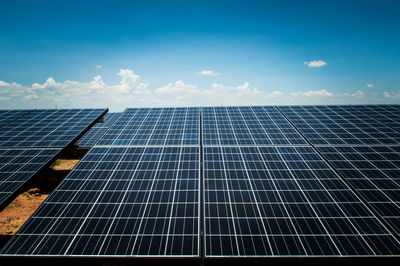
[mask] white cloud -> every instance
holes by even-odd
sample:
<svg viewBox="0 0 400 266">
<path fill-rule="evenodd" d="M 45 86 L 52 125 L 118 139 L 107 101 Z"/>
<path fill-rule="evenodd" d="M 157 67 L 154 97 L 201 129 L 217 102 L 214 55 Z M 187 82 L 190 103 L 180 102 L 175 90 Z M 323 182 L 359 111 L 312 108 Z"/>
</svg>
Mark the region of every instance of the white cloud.
<svg viewBox="0 0 400 266">
<path fill-rule="evenodd" d="M 40 97 L 35 94 L 30 94 L 32 95 L 27 95 L 23 97 L 27 100 L 36 99 L 40 99 L 38 98 Z"/>
<path fill-rule="evenodd" d="M 170 83 L 163 87 L 156 89 L 153 96 L 159 102 L 168 102 L 168 105 L 174 104 L 177 105 L 182 105 L 184 99 L 188 99 L 192 98 L 193 102 L 194 96 L 201 93 L 197 86 L 190 84 L 185 84 L 183 81 L 179 80 L 174 83 Z"/>
<path fill-rule="evenodd" d="M 206 94 L 211 95 L 217 95 L 215 94 L 221 95 L 226 94 L 233 95 L 238 97 L 242 95 L 256 95 L 260 93 L 260 91 L 256 88 L 250 88 L 250 85 L 247 81 L 243 84 L 235 87 L 217 83 L 212 84 L 210 89 L 204 91 Z"/>
<path fill-rule="evenodd" d="M 156 89 L 156 93 L 164 94 L 168 93 L 169 94 L 173 93 L 192 94 L 199 93 L 199 91 L 195 85 L 187 84 L 180 80 L 179 80 L 174 83 L 170 83 L 167 85 L 163 87 Z"/>
<path fill-rule="evenodd" d="M 328 62 L 326 62 L 322 60 L 315 60 L 311 61 L 308 62 L 306 61 L 305 60 L 304 65 L 307 65 L 309 67 L 322 67 L 328 64 L 326 63 Z"/>
<path fill-rule="evenodd" d="M 356 92 L 352 94 L 352 96 L 357 97 L 364 97 L 365 95 L 365 93 L 363 91 L 359 90 L 357 91 Z"/>
<path fill-rule="evenodd" d="M 52 77 L 49 77 L 46 81 L 45 83 L 41 84 L 35 83 L 32 85 L 32 89 L 34 90 L 38 90 L 51 89 L 51 88 L 56 89 L 58 87 L 62 86 L 62 84 L 61 83 L 57 83 Z"/>
<path fill-rule="evenodd" d="M 57 104 L 66 108 L 79 107 L 108 107 L 110 103 L 131 102 L 137 103 L 150 100 L 143 96 L 150 94 L 147 88 L 148 84 L 140 81 L 140 76 L 135 74 L 132 70 L 122 68 L 118 74 L 121 78 L 120 83 L 115 85 L 108 85 L 103 81 L 101 76 L 95 76 L 91 82 L 83 82 L 67 80 L 63 82 L 57 82 L 50 76 L 43 84 L 35 83 L 30 86 L 25 86 L 14 82 L 10 84 L 0 80 L 0 94 L 4 97 L 8 97 L 8 104 L 9 108 L 17 108 L 17 106 L 26 108 L 30 107 L 35 108 L 50 108 Z M 138 98 L 136 102 L 132 100 Z"/>
<path fill-rule="evenodd" d="M 385 91 L 383 94 L 385 98 L 394 99 L 400 99 L 400 91 L 394 92 L 389 92 Z"/>
<path fill-rule="evenodd" d="M 120 81 L 115 84 L 106 84 L 100 75 L 94 77 L 91 81 L 85 82 L 68 80 L 61 82 L 50 77 L 43 83 L 35 83 L 30 86 L 22 85 L 14 82 L 10 83 L 0 80 L 0 99 L 2 108 L 53 108 L 56 104 L 61 108 L 77 108 L 108 107 L 113 111 L 121 111 L 127 107 L 181 106 L 209 106 L 244 105 L 279 105 L 302 104 L 330 104 L 395 103 L 400 100 L 400 91 L 394 92 L 386 92 L 378 94 L 367 94 L 360 90 L 346 93 L 336 93 L 326 89 L 319 89 L 305 90 L 289 93 L 277 90 L 260 89 L 252 86 L 248 81 L 237 85 L 230 85 L 219 83 L 212 83 L 209 87 L 201 88 L 193 84 L 186 83 L 181 80 L 169 83 L 158 88 L 149 88 L 149 83 L 143 82 L 141 77 L 129 69 L 120 69 L 118 74 Z"/>
<path fill-rule="evenodd" d="M 96 65 L 95 67 L 96 69 L 100 69 L 104 66 L 100 65 Z"/>
<path fill-rule="evenodd" d="M 111 86 L 111 88 L 116 92 L 114 93 L 133 94 L 140 94 L 144 92 L 148 86 L 148 83 L 146 83 L 140 82 L 141 77 L 138 75 L 133 73 L 133 71 L 129 69 L 120 69 L 120 72 L 117 74 L 122 78 L 119 85 Z"/>
<path fill-rule="evenodd" d="M 6 82 L 0 80 L 0 87 L 3 87 L 10 86 L 10 84 Z"/>
<path fill-rule="evenodd" d="M 329 97 L 333 96 L 333 93 L 329 92 L 325 89 L 320 89 L 322 90 L 312 90 L 305 92 L 299 92 L 291 93 L 291 96 L 298 96 L 315 97 Z"/>
<path fill-rule="evenodd" d="M 367 82 L 366 87 L 371 88 L 375 86 L 376 85 L 368 83 Z"/>
<path fill-rule="evenodd" d="M 198 75 L 205 76 L 218 76 L 222 74 L 215 72 L 214 72 L 211 70 L 202 70 L 201 72 L 197 72 Z"/>
</svg>

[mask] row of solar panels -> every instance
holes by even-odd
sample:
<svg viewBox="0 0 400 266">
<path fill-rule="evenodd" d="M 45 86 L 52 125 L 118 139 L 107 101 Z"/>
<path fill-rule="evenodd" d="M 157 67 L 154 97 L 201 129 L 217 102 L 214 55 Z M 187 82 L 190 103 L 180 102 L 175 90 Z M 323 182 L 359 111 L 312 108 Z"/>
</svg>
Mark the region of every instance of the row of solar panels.
<svg viewBox="0 0 400 266">
<path fill-rule="evenodd" d="M 364 144 L 399 144 L 400 108 L 396 105 L 378 106 L 285 106 L 277 108 L 268 106 L 252 107 L 228 107 L 202 108 L 203 145 L 268 145 L 305 144 L 304 140 L 297 133 L 280 112 L 284 114 L 301 132 L 313 145 Z M 195 145 L 199 144 L 200 119 L 200 108 L 158 108 L 144 109 L 127 109 L 98 144 L 103 145 Z M 36 110 L 0 111 L 0 147 L 64 147 L 98 117 L 104 110 L 94 109 L 72 110 Z M 96 124 L 93 128 L 107 129 L 120 115 L 120 113 L 108 113 L 105 118 L 105 123 Z M 85 147 L 93 146 L 93 142 L 102 135 L 91 136 L 90 144 L 81 144 Z M 79 142 L 85 142 L 85 136 Z"/>
<path fill-rule="evenodd" d="M 96 144 L 0 253 L 7 255 L 163 256 L 347 256 L 400 256 L 399 223 L 400 134 L 395 125 L 400 122 L 399 105 L 388 106 L 322 106 L 178 108 L 126 109 L 96 143 Z M 204 247 L 201 241 L 204 234 Z"/>
<path fill-rule="evenodd" d="M 318 145 L 400 145 L 400 133 L 396 129 L 400 121 L 399 106 L 286 106 L 277 108 L 269 106 L 258 106 L 256 107 L 226 107 L 186 108 L 155 108 L 127 109 L 97 143 L 99 145 L 200 145 L 200 114 L 202 127 L 202 145 L 281 145 L 306 144 L 305 139 L 301 137 L 290 123 L 297 127 L 312 145 Z"/>
</svg>

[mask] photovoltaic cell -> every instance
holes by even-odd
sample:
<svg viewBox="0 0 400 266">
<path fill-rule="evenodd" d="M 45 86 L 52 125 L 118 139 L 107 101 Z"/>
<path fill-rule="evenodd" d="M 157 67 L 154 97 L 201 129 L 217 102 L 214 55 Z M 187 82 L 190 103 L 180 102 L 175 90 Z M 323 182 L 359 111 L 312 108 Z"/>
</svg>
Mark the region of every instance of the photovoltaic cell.
<svg viewBox="0 0 400 266">
<path fill-rule="evenodd" d="M 210 107 L 202 108 L 203 136 L 203 145 L 262 145 L 285 144 L 306 144 L 305 140 L 301 137 L 284 117 L 279 113 L 275 107 L 267 106 L 258 106 L 254 107 Z"/>
<path fill-rule="evenodd" d="M 112 146 L 124 145 L 199 145 L 200 108 L 143 108 L 139 109 L 126 109 L 118 119 L 97 143 L 97 145 L 114 145 Z"/>
<path fill-rule="evenodd" d="M 315 145 L 356 145 L 360 144 L 369 145 L 383 145 L 392 144 L 396 145 L 400 144 L 400 133 L 379 122 L 363 113 L 354 109 L 350 109 L 343 106 L 280 106 L 279 108 L 285 115 L 310 142 Z"/>
<path fill-rule="evenodd" d="M 25 224 L 14 238 L 5 246 L 2 253 L 12 255 L 83 255 L 106 256 L 199 256 L 199 147 L 179 147 L 94 147 L 90 151 Z"/>
<path fill-rule="evenodd" d="M 392 228 L 396 233 L 400 235 L 400 146 L 392 146 L 390 147 L 318 147 L 319 152 L 340 172 L 347 181 L 358 193 Z"/>
<path fill-rule="evenodd" d="M 62 149 L 31 149 L 27 150 L 23 149 L 0 149 L 0 205 L 2 204 L 26 182 L 31 179 L 32 176 L 45 165 L 53 159 Z"/>
<path fill-rule="evenodd" d="M 35 110 L 14 121 L 7 124 L 0 128 L 0 147 L 64 147 L 66 146 L 93 122 L 106 112 L 106 109 L 66 109 L 64 110 Z"/>
<path fill-rule="evenodd" d="M 204 147 L 204 166 L 205 230 L 206 256 L 355 256 L 398 255 L 400 251 L 398 241 L 380 222 L 311 147 L 258 147 Z"/>
<path fill-rule="evenodd" d="M 90 147 L 94 146 L 97 141 L 100 137 L 104 135 L 104 134 L 114 122 L 121 114 L 122 113 L 108 113 L 104 115 L 104 122 L 100 123 L 101 122 L 97 123 L 84 134 L 78 141 L 78 146 L 81 147 Z"/>
</svg>

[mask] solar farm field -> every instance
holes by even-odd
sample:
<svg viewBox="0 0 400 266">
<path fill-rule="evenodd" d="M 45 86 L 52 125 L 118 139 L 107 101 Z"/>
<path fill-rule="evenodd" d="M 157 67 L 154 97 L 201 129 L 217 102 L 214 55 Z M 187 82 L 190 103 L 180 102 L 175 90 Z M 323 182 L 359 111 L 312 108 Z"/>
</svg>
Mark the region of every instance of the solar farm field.
<svg viewBox="0 0 400 266">
<path fill-rule="evenodd" d="M 136 260 L 151 258 L 189 259 L 204 263 L 227 258 L 231 261 L 247 258 L 259 261 L 276 258 L 361 258 L 400 258 L 400 132 L 397 125 L 400 121 L 400 107 L 395 105 L 347 106 L 261 106 L 150 108 L 128 108 L 124 112 L 104 116 L 104 123 L 93 124 L 105 110 L 65 110 L 54 117 L 48 110 L 27 112 L 16 111 L 14 120 L 10 121 L 4 118 L 10 112 L 0 112 L 0 120 L 5 122 L 0 128 L 0 172 L 2 177 L 0 194 L 5 198 L 73 141 L 88 149 L 86 154 L 0 252 L 3 258 L 86 258 L 103 259 L 122 258 Z M 87 135 L 81 134 L 84 126 Z"/>
</svg>

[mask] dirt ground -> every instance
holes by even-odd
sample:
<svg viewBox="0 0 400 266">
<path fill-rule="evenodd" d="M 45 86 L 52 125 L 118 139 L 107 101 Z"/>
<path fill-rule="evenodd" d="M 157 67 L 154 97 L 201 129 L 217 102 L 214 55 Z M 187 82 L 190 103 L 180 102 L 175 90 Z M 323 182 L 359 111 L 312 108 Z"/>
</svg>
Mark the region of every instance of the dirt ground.
<svg viewBox="0 0 400 266">
<path fill-rule="evenodd" d="M 0 235 L 11 235 L 15 234 L 18 230 L 48 196 L 47 194 L 41 194 L 38 188 L 33 188 L 19 195 L 5 208 L 0 212 Z"/>
<path fill-rule="evenodd" d="M 68 159 L 58 159 L 55 164 L 54 163 L 53 169 L 57 171 L 64 170 L 72 170 L 74 167 L 79 161 L 80 160 Z"/>
</svg>

